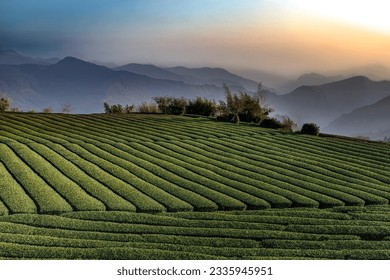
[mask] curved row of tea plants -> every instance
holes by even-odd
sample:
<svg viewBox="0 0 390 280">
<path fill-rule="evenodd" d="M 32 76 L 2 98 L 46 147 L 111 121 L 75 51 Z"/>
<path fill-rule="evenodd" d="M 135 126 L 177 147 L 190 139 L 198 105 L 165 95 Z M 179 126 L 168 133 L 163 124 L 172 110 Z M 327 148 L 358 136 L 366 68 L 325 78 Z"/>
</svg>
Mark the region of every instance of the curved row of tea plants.
<svg viewBox="0 0 390 280">
<path fill-rule="evenodd" d="M 236 210 L 293 207 L 331 207 L 347 205 L 358 206 L 373 204 L 388 204 L 390 197 L 389 177 L 390 173 L 389 146 L 382 144 L 371 144 L 349 141 L 341 144 L 337 140 L 317 137 L 299 136 L 249 126 L 215 122 L 210 120 L 156 115 L 125 115 L 2 114 L 0 118 L 0 169 L 4 178 L 0 184 L 0 213 L 55 213 L 88 210 L 100 211 L 111 210 L 147 212 Z M 341 145 L 346 145 L 341 155 Z"/>
<path fill-rule="evenodd" d="M 0 258 L 9 259 L 19 258 L 38 259 L 212 259 L 337 259 L 390 259 L 390 225 L 389 216 L 384 214 L 390 210 L 388 205 L 371 207 L 337 207 L 333 209 L 314 209 L 304 208 L 214 212 L 185 212 L 153 214 L 109 211 L 97 211 L 71 212 L 60 215 L 24 214 L 0 216 Z"/>
</svg>

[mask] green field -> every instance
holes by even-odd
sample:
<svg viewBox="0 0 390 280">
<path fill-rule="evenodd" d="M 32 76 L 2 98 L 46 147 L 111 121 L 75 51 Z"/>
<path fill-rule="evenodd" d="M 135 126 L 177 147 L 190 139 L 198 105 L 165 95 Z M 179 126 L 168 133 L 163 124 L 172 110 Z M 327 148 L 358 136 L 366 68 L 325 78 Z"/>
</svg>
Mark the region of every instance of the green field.
<svg viewBox="0 0 390 280">
<path fill-rule="evenodd" d="M 315 137 L 281 132 L 244 124 L 239 125 L 214 121 L 209 119 L 159 115 L 114 115 L 108 114 L 84 115 L 7 113 L 0 116 L 0 258 L 15 259 L 214 259 L 390 259 L 390 145 L 329 137 Z"/>
</svg>

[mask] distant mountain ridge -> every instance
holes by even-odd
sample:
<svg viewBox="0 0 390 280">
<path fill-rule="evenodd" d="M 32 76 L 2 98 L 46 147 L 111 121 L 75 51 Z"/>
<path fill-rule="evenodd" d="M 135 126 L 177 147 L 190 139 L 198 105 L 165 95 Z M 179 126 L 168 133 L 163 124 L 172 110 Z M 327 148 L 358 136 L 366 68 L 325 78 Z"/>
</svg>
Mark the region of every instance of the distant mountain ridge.
<svg viewBox="0 0 390 280">
<path fill-rule="evenodd" d="M 27 64 L 50 64 L 55 63 L 59 61 L 60 60 L 55 58 L 47 59 L 39 59 L 28 56 L 26 56 L 16 51 L 12 50 L 0 50 L 0 64 L 16 65 Z"/>
<path fill-rule="evenodd" d="M 200 68 L 174 67 L 165 68 L 152 65 L 133 63 L 113 68 L 92 63 L 73 57 L 67 57 L 55 63 L 37 63 L 35 59 L 24 56 L 14 51 L 1 51 L 0 60 L 14 63 L 0 64 L 0 91 L 6 91 L 13 100 L 12 105 L 26 111 L 34 109 L 39 111 L 50 106 L 58 113 L 65 104 L 72 105 L 72 113 L 96 113 L 103 112 L 103 103 L 138 104 L 142 102 L 150 102 L 154 96 L 172 96 L 192 98 L 200 96 L 218 101 L 224 99 L 223 83 L 227 83 L 233 91 L 242 90 L 253 92 L 257 89 L 258 83 L 220 68 L 204 67 Z M 268 89 L 266 103 L 279 115 L 287 115 L 300 125 L 306 122 L 314 122 L 320 125 L 322 132 L 334 132 L 346 135 L 385 135 L 390 129 L 390 125 L 381 119 L 379 115 L 387 116 L 390 106 L 387 98 L 390 94 L 390 81 L 374 81 L 364 76 L 355 76 L 349 78 L 317 85 L 306 85 L 298 87 L 287 94 L 279 95 Z M 335 78 L 314 73 L 310 73 L 301 76 L 295 81 L 299 84 L 306 84 L 323 82 Z M 372 126 L 367 122 L 375 112 L 382 112 L 376 117 L 372 117 Z M 364 121 L 357 115 L 365 113 L 368 117 Z M 354 119 L 360 120 L 358 125 Z M 351 130 L 348 126 L 356 128 Z M 381 134 L 378 130 L 385 131 Z"/>
<path fill-rule="evenodd" d="M 388 96 L 373 104 L 358 108 L 349 113 L 342 115 L 330 123 L 326 130 L 332 133 L 353 136 L 366 136 L 375 139 L 383 139 L 390 136 L 390 92 Z"/>
<path fill-rule="evenodd" d="M 147 76 L 153 78 L 162 79 L 166 79 L 176 81 L 183 81 L 183 77 L 172 72 L 168 71 L 164 69 L 151 64 L 143 64 L 132 63 L 113 68 L 115 70 L 121 70 Z"/>
<path fill-rule="evenodd" d="M 358 76 L 318 86 L 303 86 L 296 89 L 290 93 L 285 95 L 269 95 L 269 103 L 278 113 L 288 115 L 299 123 L 308 122 L 316 122 L 322 127 L 326 127 L 329 123 L 341 115 L 350 112 L 355 109 L 370 104 L 372 104 L 389 95 L 390 95 L 390 81 L 384 81 L 378 82 L 372 81 L 366 77 Z"/>
<path fill-rule="evenodd" d="M 288 93 L 302 86 L 317 86 L 334 82 L 345 79 L 347 78 L 341 75 L 335 76 L 326 76 L 321 74 L 315 73 L 307 73 L 300 76 L 294 81 L 289 81 L 278 87 L 279 92 Z"/>
<path fill-rule="evenodd" d="M 390 68 L 386 66 L 379 64 L 371 64 L 362 66 L 359 67 L 355 67 L 339 71 L 338 72 L 339 75 L 344 75 L 342 76 L 348 77 L 360 75 L 368 77 L 370 79 L 375 81 L 390 80 Z"/>
<path fill-rule="evenodd" d="M 40 110 L 45 107 L 53 107 L 57 112 L 65 104 L 72 105 L 73 113 L 84 113 L 103 112 L 103 102 L 127 104 L 137 104 L 141 102 L 151 101 L 152 97 L 168 95 L 190 97 L 203 96 L 207 98 L 214 98 L 218 100 L 223 98 L 223 88 L 213 85 L 192 85 L 179 81 L 152 78 L 147 76 L 121 70 L 117 71 L 109 68 L 91 63 L 72 57 L 67 57 L 55 64 L 47 65 L 26 64 L 20 65 L 0 65 L 0 89 L 9 93 L 13 100 L 13 106 L 28 110 L 33 109 Z"/>
<path fill-rule="evenodd" d="M 222 68 L 213 68 L 209 67 L 195 68 L 189 68 L 181 66 L 165 68 L 154 66 L 156 65 L 140 64 L 131 63 L 129 64 L 114 68 L 114 70 L 122 70 L 147 76 L 152 78 L 173 80 L 174 81 L 181 81 L 193 85 L 210 85 L 221 86 L 225 83 L 234 88 L 253 92 L 257 90 L 258 82 L 253 81 L 232 73 Z"/>
<path fill-rule="evenodd" d="M 232 73 L 222 68 L 212 68 L 208 67 L 196 68 L 189 68 L 181 66 L 176 66 L 178 67 L 163 68 L 171 72 L 184 77 L 183 81 L 192 84 L 198 84 L 196 85 L 205 84 L 222 85 L 223 82 L 233 87 L 240 88 L 240 87 L 249 91 L 255 92 L 258 86 L 258 82 L 244 78 L 238 75 Z"/>
</svg>

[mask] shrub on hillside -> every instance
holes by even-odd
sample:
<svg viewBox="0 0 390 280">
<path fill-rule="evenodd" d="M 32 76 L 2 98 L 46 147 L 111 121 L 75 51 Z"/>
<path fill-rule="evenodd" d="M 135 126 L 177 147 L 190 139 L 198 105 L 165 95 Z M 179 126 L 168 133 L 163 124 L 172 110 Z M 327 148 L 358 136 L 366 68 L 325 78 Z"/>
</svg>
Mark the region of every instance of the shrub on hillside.
<svg viewBox="0 0 390 280">
<path fill-rule="evenodd" d="M 244 91 L 240 91 L 238 94 L 232 92 L 228 86 L 224 82 L 223 86 L 225 93 L 225 97 L 226 101 L 220 101 L 219 108 L 221 115 L 232 116 L 231 119 L 229 116 L 229 121 L 236 123 L 239 123 L 240 121 L 258 123 L 262 120 L 267 118 L 268 116 L 273 110 L 265 105 L 265 95 L 261 83 L 259 84 L 258 91 L 254 94 L 250 94 Z"/>
<path fill-rule="evenodd" d="M 282 126 L 282 130 L 286 131 L 291 132 L 295 131 L 297 128 L 296 124 L 292 119 L 287 116 L 284 116 L 281 122 Z"/>
<path fill-rule="evenodd" d="M 0 98 L 0 112 L 5 112 L 9 110 L 11 106 L 11 98 L 6 95 L 6 93 L 3 93 Z"/>
<path fill-rule="evenodd" d="M 186 109 L 188 101 L 188 100 L 182 97 L 180 98 L 175 97 L 171 96 L 158 96 L 153 98 L 153 101 L 157 104 L 158 108 L 163 114 L 182 115 L 186 113 Z"/>
<path fill-rule="evenodd" d="M 50 107 L 46 107 L 48 108 L 44 108 L 42 111 L 42 113 L 53 113 L 54 112 L 52 108 Z"/>
<path fill-rule="evenodd" d="M 140 113 L 161 113 L 161 112 L 156 103 L 150 102 L 151 103 L 145 102 L 143 102 L 137 106 L 136 111 Z"/>
<path fill-rule="evenodd" d="M 189 100 L 186 109 L 186 113 L 189 114 L 199 115 L 206 116 L 212 116 L 216 114 L 217 109 L 217 105 L 215 101 L 213 100 L 209 100 L 205 98 L 201 97 L 197 97 L 197 98 L 193 100 Z"/>
<path fill-rule="evenodd" d="M 313 123 L 306 123 L 302 126 L 301 130 L 301 134 L 305 134 L 318 136 L 320 131 L 320 127 L 317 124 Z"/>
<path fill-rule="evenodd" d="M 121 104 L 117 104 L 111 105 L 105 101 L 104 106 L 105 113 L 110 114 L 128 114 L 133 112 L 134 110 L 134 105 L 128 105 L 122 106 Z"/>
<path fill-rule="evenodd" d="M 268 119 L 264 119 L 260 124 L 260 127 L 266 128 L 279 129 L 283 127 L 282 123 L 278 120 L 275 118 L 266 118 Z"/>
</svg>

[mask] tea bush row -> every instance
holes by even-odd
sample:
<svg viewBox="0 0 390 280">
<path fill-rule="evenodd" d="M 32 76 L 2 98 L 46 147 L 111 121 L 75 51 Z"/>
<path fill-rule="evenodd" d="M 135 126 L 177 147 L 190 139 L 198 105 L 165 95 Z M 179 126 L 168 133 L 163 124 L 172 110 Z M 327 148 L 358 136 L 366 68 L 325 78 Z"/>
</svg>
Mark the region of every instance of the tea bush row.
<svg viewBox="0 0 390 280">
<path fill-rule="evenodd" d="M 23 162 L 7 145 L 0 143 L 0 151 L 1 157 L 0 159 L 10 172 L 24 189 L 26 192 L 35 203 L 40 213 L 51 213 L 71 211 L 73 210 L 63 197 L 54 190 Z"/>
<path fill-rule="evenodd" d="M 321 145 L 312 145 L 317 141 L 309 142 L 302 142 L 290 136 L 284 136 L 283 138 L 271 137 L 263 135 L 256 137 L 259 141 L 272 141 L 271 150 L 273 146 L 278 147 L 288 156 L 293 155 L 305 161 L 307 159 L 320 162 L 332 171 L 348 177 L 350 171 L 354 172 L 355 175 L 360 173 L 373 182 L 384 182 L 389 183 L 388 175 L 390 174 L 388 169 L 384 169 L 378 170 L 377 167 L 379 163 L 377 162 L 371 163 L 363 154 L 359 157 L 354 157 L 353 155 L 346 152 L 340 153 L 336 153 L 330 150 L 326 142 Z M 373 178 L 373 174 L 377 174 L 379 175 Z M 337 168 L 341 165 L 344 169 Z"/>
<path fill-rule="evenodd" d="M 56 153 L 58 154 L 58 164 L 65 168 L 66 164 L 61 158 L 68 161 L 77 166 L 81 170 L 74 175 L 79 175 L 78 180 L 84 179 L 80 185 L 88 184 L 87 188 L 90 188 L 92 192 L 99 192 L 99 197 L 103 196 L 102 200 L 112 204 L 112 208 L 113 210 L 118 207 L 130 210 L 134 209 L 126 202 L 128 201 L 136 206 L 139 211 L 149 212 L 164 211 L 166 207 L 164 207 L 146 195 L 128 184 L 104 171 L 92 163 L 83 159 L 59 144 L 53 143 L 40 138 L 28 135 L 24 138 L 27 142 L 31 142 L 31 140 L 38 141 L 45 146 L 44 150 L 49 150 L 49 146 L 52 150 L 51 154 Z M 20 140 L 16 135 L 8 134 L 8 137 L 13 137 Z M 114 197 L 112 192 L 113 192 L 119 195 Z M 34 144 L 29 143 L 30 146 Z"/>
<path fill-rule="evenodd" d="M 255 172 L 260 168 L 263 170 L 269 170 L 269 172 L 276 172 L 284 176 L 305 182 L 309 181 L 314 184 L 327 188 L 330 188 L 350 194 L 363 199 L 368 204 L 387 204 L 388 200 L 382 196 L 390 198 L 390 194 L 386 192 L 373 190 L 369 187 L 360 186 L 360 185 L 345 184 L 341 181 L 332 180 L 332 176 L 324 176 L 320 173 L 313 173 L 303 170 L 295 170 L 294 166 L 290 165 L 282 165 L 283 157 L 276 158 L 278 160 L 273 160 L 268 157 L 252 155 L 249 150 L 244 153 L 239 145 L 233 145 L 223 140 L 214 141 L 211 139 L 207 143 L 207 145 L 212 147 L 216 154 L 223 155 L 228 153 L 230 158 L 236 159 L 244 163 L 247 163 L 246 167 Z M 355 174 L 350 174 L 351 181 L 355 178 Z M 206 144 L 204 141 L 200 140 L 197 142 Z M 377 192 L 379 195 L 372 194 L 372 192 Z"/>
<path fill-rule="evenodd" d="M 276 173 L 274 177 L 270 177 L 270 173 L 260 169 L 261 173 L 257 172 L 249 171 L 243 168 L 243 164 L 236 160 L 231 160 L 225 156 L 214 155 L 205 149 L 205 145 L 200 146 L 195 143 L 187 144 L 189 143 L 175 142 L 176 145 L 194 153 L 196 153 L 209 158 L 207 162 L 228 171 L 240 174 L 240 175 L 248 177 L 263 183 L 267 183 L 277 188 L 291 191 L 310 198 L 320 203 L 321 207 L 331 207 L 345 204 L 339 199 L 340 193 L 332 190 L 318 188 L 317 186 L 312 186 L 308 188 L 300 184 L 293 184 L 291 179 Z M 364 201 L 353 196 L 349 196 L 342 194 L 357 204 L 364 204 Z"/>
<path fill-rule="evenodd" d="M 159 150 L 161 153 L 160 157 L 168 156 L 174 158 L 177 164 L 205 175 L 214 174 L 209 176 L 216 179 L 225 178 L 224 181 L 230 181 L 229 184 L 233 184 L 237 186 L 241 183 L 245 184 L 244 188 L 247 192 L 260 197 L 266 200 L 274 207 L 285 207 L 289 205 L 311 207 L 318 207 L 319 203 L 316 201 L 296 192 L 276 186 L 267 182 L 267 178 L 260 175 L 255 179 L 239 174 L 240 170 L 235 169 L 233 173 L 233 169 L 227 170 L 217 162 L 212 160 L 208 157 L 195 152 L 190 151 L 172 143 L 163 143 L 161 142 L 157 144 L 153 143 L 144 143 L 144 145 L 153 149 Z M 248 188 L 249 185 L 253 188 Z"/>
<path fill-rule="evenodd" d="M 58 193 L 71 205 L 73 209 L 78 211 L 95 210 L 105 211 L 106 207 L 100 201 L 86 193 L 79 185 L 65 176 L 44 159 L 26 146 L 17 142 L 11 142 L 7 145 L 11 147 L 18 156 L 23 159 L 26 164 L 33 170 L 53 189 Z"/>
<path fill-rule="evenodd" d="M 0 209 L 1 214 L 16 213 L 37 213 L 37 208 L 34 202 L 27 194 L 24 190 L 12 176 L 0 161 L 0 175 L 1 173 L 0 189 L 1 191 L 0 196 L 2 203 Z"/>
</svg>

